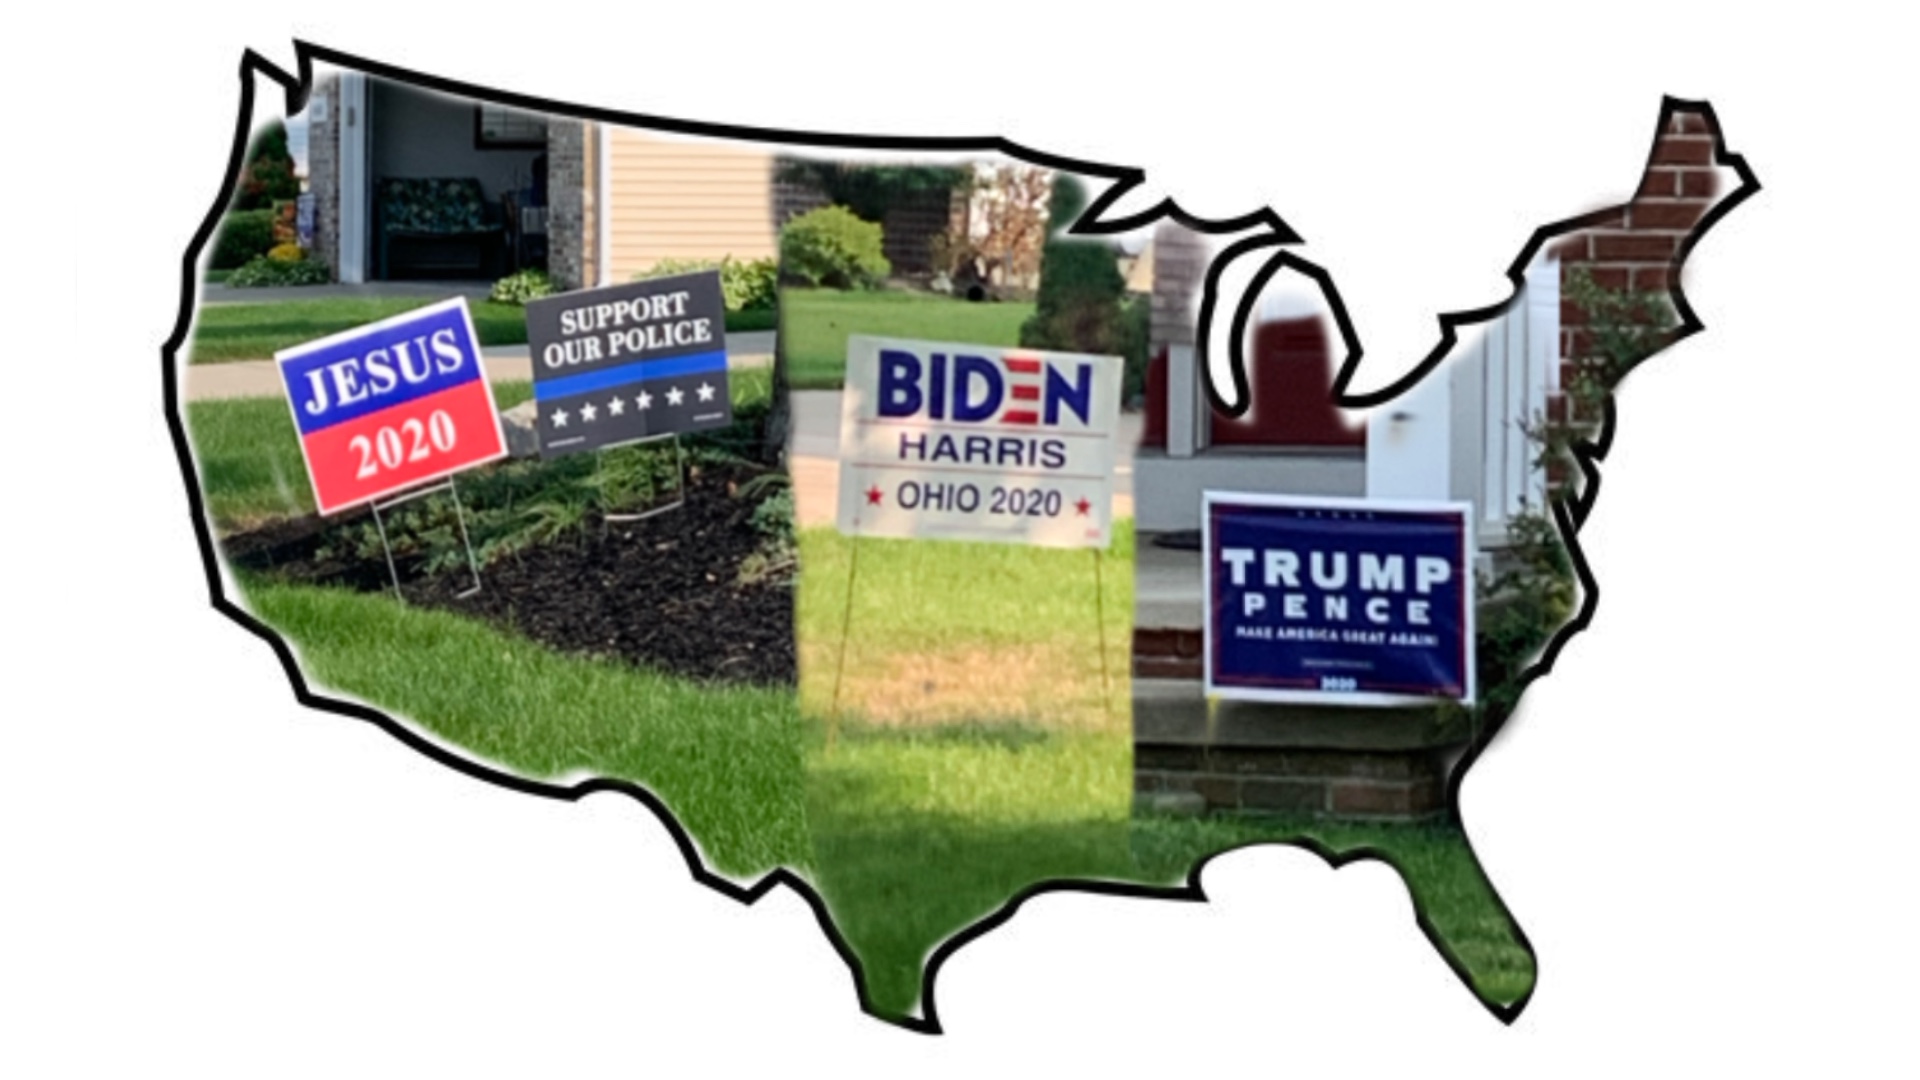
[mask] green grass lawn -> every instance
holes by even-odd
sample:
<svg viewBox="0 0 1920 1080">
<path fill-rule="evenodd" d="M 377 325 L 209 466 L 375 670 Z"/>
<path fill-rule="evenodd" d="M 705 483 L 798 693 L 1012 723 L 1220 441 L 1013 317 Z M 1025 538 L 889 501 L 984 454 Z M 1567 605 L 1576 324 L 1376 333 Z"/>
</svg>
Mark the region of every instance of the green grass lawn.
<svg viewBox="0 0 1920 1080">
<path fill-rule="evenodd" d="M 708 686 L 612 662 L 567 657 L 467 618 L 398 604 L 390 595 L 257 583 L 245 587 L 246 606 L 295 645 L 305 670 L 318 684 L 367 701 L 515 774 L 556 782 L 593 775 L 629 780 L 648 788 L 668 805 L 715 871 L 745 881 L 783 865 L 803 871 L 810 860 L 801 756 L 802 728 L 789 690 Z"/>
<path fill-rule="evenodd" d="M 1128 835 L 1132 785 L 1127 663 L 1132 614 L 1133 566 L 1131 525 L 1119 523 L 1114 548 L 1100 557 L 1105 624 L 1097 622 L 1094 553 L 988 544 L 861 540 L 836 723 L 833 692 L 854 542 L 829 529 L 805 530 L 801 537 L 802 575 L 798 609 L 802 710 L 809 723 L 808 802 L 815 854 L 814 877 L 843 935 L 862 963 L 870 1002 L 881 1013 L 903 1016 L 918 1012 L 924 959 L 933 948 L 1035 883 L 1066 877 L 1124 880 L 1133 877 Z M 1100 648 L 1103 627 L 1108 653 L 1104 680 Z"/>
<path fill-rule="evenodd" d="M 1034 884 L 1068 878 L 1172 887 L 1209 854 L 1252 843 L 1315 839 L 1336 850 L 1371 849 L 1388 853 L 1453 955 L 1471 971 L 1478 992 L 1494 1002 L 1514 1001 L 1532 985 L 1533 967 L 1458 830 L 1443 826 L 1333 823 L 1307 819 L 1135 818 L 1132 809 L 1132 753 L 1128 679 L 1133 581 L 1132 528 L 1123 522 L 1102 567 L 1110 708 L 1103 694 L 1092 554 L 1000 545 L 862 540 L 849 619 L 847 584 L 855 543 L 829 529 L 804 530 L 798 620 L 814 879 L 862 967 L 870 1002 L 884 1015 L 918 1015 L 924 960 L 940 944 Z M 849 628 L 836 708 L 834 688 L 844 618 Z"/>
<path fill-rule="evenodd" d="M 510 772 L 541 780 L 601 775 L 640 783 L 666 801 L 716 871 L 745 880 L 782 865 L 804 872 L 810 858 L 802 758 L 803 731 L 792 690 L 709 685 L 615 662 L 566 656 L 473 619 L 398 603 L 387 593 L 372 594 L 246 579 L 242 603 L 294 645 L 315 685 L 360 698 Z M 220 530 L 311 511 L 311 496 L 286 402 L 270 397 L 189 403 L 189 427 L 208 508 Z M 762 408 L 770 391 L 770 371 L 735 371 L 731 384 L 736 410 Z M 505 408 L 530 396 L 530 383 L 496 383 L 495 398 Z M 573 457 L 548 466 L 521 465 L 539 471 L 575 463 Z"/>
<path fill-rule="evenodd" d="M 1020 326 L 1035 313 L 1035 305 L 1027 302 L 973 303 L 931 294 L 900 291 L 848 292 L 790 287 L 781 289 L 781 329 L 792 385 L 798 389 L 833 389 L 843 384 L 847 338 L 851 333 L 1017 347 Z"/>
<path fill-rule="evenodd" d="M 269 359 L 279 350 L 396 315 L 439 301 L 417 297 L 340 297 L 263 303 L 234 302 L 202 306 L 189 347 L 190 363 Z M 481 346 L 525 344 L 527 337 L 523 307 L 487 300 L 469 300 L 469 307 Z M 774 329 L 778 315 L 775 310 L 729 313 L 725 322 L 729 333 Z"/>
<path fill-rule="evenodd" d="M 1340 822 L 1285 815 L 1236 819 L 1224 817 L 1193 818 L 1140 815 L 1133 821 L 1132 842 L 1138 880 L 1148 884 L 1183 883 L 1192 867 L 1208 855 L 1252 844 L 1311 840 L 1336 855 L 1363 850 L 1382 854 L 1398 871 L 1447 952 L 1466 970 L 1477 995 L 1492 1003 L 1509 1004 L 1525 996 L 1533 987 L 1536 967 L 1458 827 L 1449 824 Z"/>
<path fill-rule="evenodd" d="M 270 359 L 276 351 L 439 302 L 422 297 L 336 297 L 266 303 L 225 303 L 201 306 L 189 347 L 189 363 Z M 521 344 L 527 341 L 523 308 L 486 300 L 468 301 L 481 346 Z"/>
</svg>

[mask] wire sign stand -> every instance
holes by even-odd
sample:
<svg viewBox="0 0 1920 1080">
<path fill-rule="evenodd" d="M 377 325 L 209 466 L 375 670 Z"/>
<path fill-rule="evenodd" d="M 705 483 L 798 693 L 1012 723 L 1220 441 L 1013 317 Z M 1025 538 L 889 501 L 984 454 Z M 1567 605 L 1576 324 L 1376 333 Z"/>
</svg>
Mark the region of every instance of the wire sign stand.
<svg viewBox="0 0 1920 1080">
<path fill-rule="evenodd" d="M 603 512 L 603 520 L 609 523 L 630 523 L 640 521 L 684 506 L 686 502 L 687 483 L 684 448 L 678 432 L 647 437 L 623 443 L 599 447 L 596 453 L 596 473 L 600 480 L 600 491 L 606 492 L 605 452 L 609 450 L 650 444 L 664 440 L 671 440 L 675 457 L 675 497 L 672 501 L 635 513 Z"/>
<path fill-rule="evenodd" d="M 396 598 L 405 602 L 389 537 L 382 514 L 383 509 L 390 509 L 410 501 L 442 491 L 447 492 L 452 499 L 459 531 L 472 579 L 471 587 L 457 594 L 455 599 L 466 599 L 481 592 L 481 581 L 477 557 L 471 542 L 463 505 L 458 495 L 456 483 L 451 476 L 442 481 L 424 486 L 386 499 L 371 501 L 370 506 L 382 546 Z"/>
</svg>

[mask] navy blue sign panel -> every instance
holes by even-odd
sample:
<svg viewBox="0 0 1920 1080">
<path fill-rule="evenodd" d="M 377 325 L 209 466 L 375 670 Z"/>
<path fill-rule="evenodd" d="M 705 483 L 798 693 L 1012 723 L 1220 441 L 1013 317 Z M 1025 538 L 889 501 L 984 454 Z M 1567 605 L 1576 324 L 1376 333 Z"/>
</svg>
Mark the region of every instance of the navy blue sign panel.
<svg viewBox="0 0 1920 1080">
<path fill-rule="evenodd" d="M 541 457 L 549 458 L 648 438 L 727 426 L 732 422 L 727 372 L 723 298 L 718 271 L 706 271 L 548 297 L 527 303 L 526 311 Z"/>
<path fill-rule="evenodd" d="M 1403 704 L 1425 700 L 1474 701 L 1473 578 L 1469 504 L 1310 498 L 1206 492 L 1203 519 L 1208 620 L 1205 635 L 1207 692 L 1219 696 L 1263 700 L 1363 704 Z"/>
</svg>

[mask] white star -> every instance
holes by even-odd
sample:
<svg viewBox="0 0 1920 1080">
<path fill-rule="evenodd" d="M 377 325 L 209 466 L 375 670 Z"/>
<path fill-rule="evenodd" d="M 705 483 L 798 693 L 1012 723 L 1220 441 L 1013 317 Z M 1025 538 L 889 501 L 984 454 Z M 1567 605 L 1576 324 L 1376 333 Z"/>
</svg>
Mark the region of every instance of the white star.
<svg viewBox="0 0 1920 1080">
<path fill-rule="evenodd" d="M 699 401 L 703 402 L 712 401 L 716 389 L 710 385 L 710 384 L 703 382 L 697 390 Z"/>
<path fill-rule="evenodd" d="M 608 411 L 611 416 L 619 416 L 623 414 L 625 405 L 624 399 L 616 396 L 607 402 L 607 407 Z"/>
<path fill-rule="evenodd" d="M 667 394 L 667 403 L 671 406 L 679 406 L 682 402 L 684 398 L 684 393 L 676 386 L 670 388 Z"/>
<path fill-rule="evenodd" d="M 568 414 L 565 410 L 556 409 L 551 415 L 550 420 L 553 427 L 558 428 L 567 426 Z"/>
<path fill-rule="evenodd" d="M 652 395 L 648 392 L 642 391 L 636 399 L 639 409 L 643 410 L 647 410 L 651 408 Z"/>
<path fill-rule="evenodd" d="M 592 422 L 596 419 L 597 413 L 597 409 L 591 402 L 582 404 L 579 411 L 583 421 L 588 422 Z"/>
</svg>

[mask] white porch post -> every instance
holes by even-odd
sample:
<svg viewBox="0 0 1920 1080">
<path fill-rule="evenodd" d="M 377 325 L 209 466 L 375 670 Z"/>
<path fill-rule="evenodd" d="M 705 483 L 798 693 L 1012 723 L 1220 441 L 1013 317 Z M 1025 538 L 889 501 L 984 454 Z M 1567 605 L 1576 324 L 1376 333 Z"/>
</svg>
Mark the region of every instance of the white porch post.
<svg viewBox="0 0 1920 1080">
<path fill-rule="evenodd" d="M 342 72 L 340 82 L 338 154 L 339 246 L 338 276 L 343 283 L 361 283 L 367 280 L 369 257 L 368 152 L 368 97 L 366 75 L 356 72 Z"/>
<path fill-rule="evenodd" d="M 603 287 L 613 284 L 612 247 L 613 239 L 611 161 L 612 135 L 608 124 L 595 124 L 594 169 L 595 271 L 596 284 Z"/>
<path fill-rule="evenodd" d="M 1167 453 L 1170 458 L 1186 458 L 1194 456 L 1200 447 L 1199 414 L 1198 401 L 1201 395 L 1200 379 L 1205 376 L 1197 368 L 1194 347 L 1190 344 L 1171 344 L 1168 351 L 1167 386 Z"/>
</svg>

